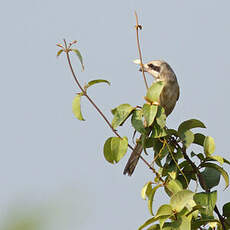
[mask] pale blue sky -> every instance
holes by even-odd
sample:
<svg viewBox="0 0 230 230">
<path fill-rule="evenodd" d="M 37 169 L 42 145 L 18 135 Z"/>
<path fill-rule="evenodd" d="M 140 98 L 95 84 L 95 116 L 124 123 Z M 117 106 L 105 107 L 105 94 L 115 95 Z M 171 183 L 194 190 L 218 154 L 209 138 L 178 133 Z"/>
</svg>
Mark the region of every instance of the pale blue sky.
<svg viewBox="0 0 230 230">
<path fill-rule="evenodd" d="M 230 2 L 226 0 L 163 1 L 145 0 L 108 1 L 104 0 L 93 1 L 85 0 L 48 1 L 23 0 L 2 2 L 0 18 L 1 28 L 1 66 L 0 70 L 1 78 L 0 91 L 1 111 L 0 128 L 1 150 L 0 173 L 0 214 L 2 222 L 13 205 L 18 202 L 26 207 L 57 200 L 62 200 L 69 217 L 63 222 L 56 216 L 48 229 L 63 230 L 88 229 L 135 229 L 149 217 L 146 202 L 141 199 L 140 191 L 144 183 L 152 179 L 150 172 L 141 161 L 132 179 L 122 174 L 128 155 L 116 166 L 109 165 L 103 158 L 103 145 L 105 140 L 113 134 L 89 103 L 84 99 L 82 109 L 86 122 L 80 122 L 73 117 L 71 106 L 74 95 L 79 91 L 75 86 L 64 56 L 58 59 L 55 57 L 57 50 L 56 43 L 61 43 L 63 38 L 70 40 L 78 40 L 78 47 L 82 54 L 85 64 L 85 72 L 80 72 L 80 66 L 77 58 L 73 61 L 82 83 L 97 78 L 103 78 L 112 82 L 111 86 L 99 85 L 88 92 L 111 120 L 110 110 L 121 103 L 140 104 L 144 102 L 145 87 L 140 74 L 132 61 L 138 57 L 134 27 L 135 23 L 134 10 L 137 10 L 143 29 L 141 33 L 141 43 L 144 60 L 163 59 L 170 63 L 176 74 L 181 88 L 181 97 L 174 111 L 168 120 L 168 126 L 174 128 L 185 119 L 194 118 L 202 120 L 208 127 L 205 133 L 214 137 L 216 144 L 216 153 L 229 158 L 229 137 L 230 57 Z M 153 210 L 169 198 L 163 198 L 163 192 L 158 192 Z M 218 196 L 219 204 L 228 201 L 229 189 Z M 124 126 L 119 134 L 131 137 L 133 133 L 127 131 L 128 126 Z M 67 198 L 72 201 L 65 202 Z"/>
</svg>

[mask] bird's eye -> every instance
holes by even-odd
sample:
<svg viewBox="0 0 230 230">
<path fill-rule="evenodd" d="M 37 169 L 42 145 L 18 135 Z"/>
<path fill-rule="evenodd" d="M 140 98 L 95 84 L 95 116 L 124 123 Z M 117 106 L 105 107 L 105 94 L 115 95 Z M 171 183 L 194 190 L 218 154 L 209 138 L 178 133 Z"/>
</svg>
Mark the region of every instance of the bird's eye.
<svg viewBox="0 0 230 230">
<path fill-rule="evenodd" d="M 152 64 L 148 64 L 149 67 L 153 69 L 154 67 L 154 65 Z"/>
<path fill-rule="evenodd" d="M 157 72 L 160 72 L 160 67 L 156 66 L 155 66 L 152 64 L 148 64 L 149 67 Z"/>
</svg>

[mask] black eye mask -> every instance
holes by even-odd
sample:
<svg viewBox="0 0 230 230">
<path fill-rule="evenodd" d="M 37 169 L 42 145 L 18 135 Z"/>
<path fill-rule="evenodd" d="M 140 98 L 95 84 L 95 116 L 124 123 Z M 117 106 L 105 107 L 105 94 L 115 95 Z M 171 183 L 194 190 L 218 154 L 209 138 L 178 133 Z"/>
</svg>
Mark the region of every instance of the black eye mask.
<svg viewBox="0 0 230 230">
<path fill-rule="evenodd" d="M 160 67 L 156 66 L 155 66 L 152 64 L 148 64 L 148 68 L 149 67 L 157 72 L 160 72 Z"/>
</svg>

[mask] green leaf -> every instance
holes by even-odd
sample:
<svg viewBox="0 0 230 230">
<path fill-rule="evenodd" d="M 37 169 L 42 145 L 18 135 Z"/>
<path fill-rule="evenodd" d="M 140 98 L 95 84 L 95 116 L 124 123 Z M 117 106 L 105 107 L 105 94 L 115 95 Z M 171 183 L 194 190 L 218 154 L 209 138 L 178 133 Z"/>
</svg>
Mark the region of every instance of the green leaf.
<svg viewBox="0 0 230 230">
<path fill-rule="evenodd" d="M 179 149 L 176 149 L 176 154 L 175 152 L 174 158 L 177 160 L 184 158 L 183 154 L 181 149 L 177 148 Z M 171 148 L 175 147 L 171 145 L 168 145 L 172 147 Z M 170 151 L 173 152 L 173 151 L 174 150 Z"/>
<path fill-rule="evenodd" d="M 201 186 L 205 191 L 207 186 L 208 189 L 210 189 L 218 185 L 220 180 L 220 175 L 221 175 L 219 171 L 213 168 L 207 167 L 206 167 L 204 171 L 200 174 L 202 175 L 205 182 L 205 187 L 201 182 Z"/>
<path fill-rule="evenodd" d="M 206 156 L 209 156 L 214 153 L 215 149 L 215 143 L 213 138 L 209 136 L 206 136 L 204 142 L 204 151 Z"/>
<path fill-rule="evenodd" d="M 157 211 L 155 218 L 156 217 L 163 216 L 172 215 L 173 213 L 173 209 L 171 205 L 169 204 L 164 204 L 162 205 L 161 205 Z"/>
<path fill-rule="evenodd" d="M 160 184 L 156 186 L 151 190 L 151 191 L 148 196 L 149 200 L 148 201 L 148 208 L 150 212 L 151 215 L 155 215 L 153 213 L 152 206 L 154 197 L 157 190 L 159 188 L 163 185 Z"/>
<path fill-rule="evenodd" d="M 203 146 L 205 138 L 205 135 L 204 135 L 200 133 L 196 133 L 194 136 L 194 140 L 193 143 L 198 145 Z"/>
<path fill-rule="evenodd" d="M 203 161 L 205 158 L 205 157 L 202 153 L 196 154 L 193 152 L 191 152 L 191 157 L 194 157 L 195 156 L 199 158 L 201 160 L 199 161 Z"/>
<path fill-rule="evenodd" d="M 158 224 L 150 226 L 147 230 L 160 230 L 160 226 L 161 225 Z"/>
<path fill-rule="evenodd" d="M 178 133 L 181 134 L 185 132 L 187 130 L 189 130 L 195 128 L 206 128 L 206 127 L 201 121 L 194 119 L 189 119 L 191 120 L 187 120 L 181 123 L 178 129 Z"/>
<path fill-rule="evenodd" d="M 147 137 L 144 144 L 145 144 L 144 147 L 146 148 L 150 148 L 154 146 L 155 139 L 151 137 Z"/>
<path fill-rule="evenodd" d="M 170 162 L 166 162 L 164 165 L 162 173 L 162 176 L 170 175 L 170 174 L 172 175 L 178 171 L 176 170 L 178 170 L 176 165 L 175 162 L 170 160 Z"/>
<path fill-rule="evenodd" d="M 78 57 L 80 62 L 82 66 L 82 70 L 84 70 L 84 68 L 83 59 L 79 50 L 75 49 L 70 49 L 75 52 Z"/>
<path fill-rule="evenodd" d="M 190 153 L 191 157 L 197 156 L 196 155 L 193 151 Z"/>
<path fill-rule="evenodd" d="M 155 217 L 158 218 L 159 218 L 160 228 L 161 230 L 162 228 L 162 227 L 165 221 L 172 215 L 173 215 L 173 213 L 172 206 L 167 204 L 163 204 L 165 205 L 160 206 L 157 212 Z"/>
<path fill-rule="evenodd" d="M 141 195 L 142 199 L 144 199 L 145 201 L 146 197 L 149 197 L 150 192 L 151 194 L 152 188 L 152 182 L 150 181 L 148 182 L 144 185 L 144 186 L 141 191 Z"/>
<path fill-rule="evenodd" d="M 164 86 L 164 82 L 162 81 L 156 81 L 158 82 L 154 82 L 148 90 L 146 96 L 147 101 L 154 103 L 152 102 L 159 102 L 159 98 L 162 90 Z"/>
<path fill-rule="evenodd" d="M 184 207 L 181 211 L 176 214 L 178 216 L 176 217 L 180 217 L 184 216 L 189 212 L 187 207 Z"/>
<path fill-rule="evenodd" d="M 190 212 L 186 213 L 186 216 L 188 216 L 199 210 L 203 210 L 206 208 L 200 205 L 195 205 L 197 206 L 194 206 Z M 197 214 L 196 215 L 197 217 Z"/>
<path fill-rule="evenodd" d="M 166 117 L 164 108 L 160 106 L 158 106 L 156 117 L 156 121 L 158 125 L 162 128 L 164 128 L 166 124 Z"/>
<path fill-rule="evenodd" d="M 168 172 L 168 174 L 172 179 L 176 179 L 177 171 L 171 171 L 173 172 Z"/>
<path fill-rule="evenodd" d="M 159 218 L 153 217 L 149 219 L 148 219 L 145 223 L 138 228 L 138 230 L 141 230 L 147 226 L 155 222 L 160 218 L 158 217 Z"/>
<path fill-rule="evenodd" d="M 179 137 L 179 136 L 178 132 L 174 129 L 167 129 L 167 131 L 168 135 L 172 136 L 173 135 L 177 137 Z"/>
<path fill-rule="evenodd" d="M 216 228 L 218 224 L 219 223 L 213 222 L 209 222 L 208 225 L 209 225 L 209 229 L 212 229 L 210 230 L 215 229 L 216 229 Z"/>
<path fill-rule="evenodd" d="M 188 161 L 186 160 L 182 162 L 181 162 L 179 166 L 180 166 L 181 169 L 188 166 L 191 167 Z"/>
<path fill-rule="evenodd" d="M 157 108 L 159 108 L 155 105 L 144 104 L 143 107 L 143 114 L 147 124 L 146 123 L 147 127 L 151 126 L 154 120 L 157 113 Z"/>
<path fill-rule="evenodd" d="M 59 55 L 65 50 L 61 49 L 57 52 L 57 57 L 61 56 Z"/>
<path fill-rule="evenodd" d="M 191 180 L 191 177 L 188 177 L 188 175 L 185 175 L 185 176 L 187 180 L 187 182 L 185 179 L 183 175 L 179 175 L 177 178 L 177 180 L 179 180 L 183 187 L 183 189 L 187 189 L 188 185 L 186 184 L 189 184 Z"/>
<path fill-rule="evenodd" d="M 190 181 L 190 179 L 192 179 L 196 181 L 196 175 L 191 165 L 190 164 L 186 165 L 183 169 L 183 172 L 188 181 Z"/>
<path fill-rule="evenodd" d="M 219 171 L 223 177 L 225 181 L 226 186 L 225 189 L 229 186 L 229 177 L 227 172 L 221 167 L 215 164 L 211 163 L 203 163 L 202 162 L 201 167 L 208 167 L 213 168 Z"/>
<path fill-rule="evenodd" d="M 225 225 L 226 229 L 230 230 L 228 229 L 230 229 L 230 217 L 227 217 L 225 220 Z M 224 230 L 222 228 L 218 228 L 218 230 Z"/>
<path fill-rule="evenodd" d="M 95 79 L 97 80 L 92 80 L 87 83 L 88 84 L 84 86 L 85 90 L 89 88 L 90 86 L 100 83 L 108 83 L 106 84 L 110 85 L 110 82 L 106 80 L 102 79 Z"/>
<path fill-rule="evenodd" d="M 82 94 L 77 94 L 74 99 L 72 103 L 72 109 L 73 113 L 77 119 L 84 121 L 84 119 L 82 115 L 81 110 L 80 102 Z"/>
<path fill-rule="evenodd" d="M 182 220 L 179 216 L 177 219 L 173 221 L 171 220 L 173 222 L 165 222 L 163 226 L 163 230 L 185 230 L 181 228 L 180 227 L 182 223 Z M 188 230 L 187 228 L 186 230 Z"/>
<path fill-rule="evenodd" d="M 168 135 L 167 130 L 166 132 L 165 128 L 161 128 L 158 124 L 154 122 L 154 124 L 152 128 L 152 132 L 151 137 L 156 138 L 163 137 Z"/>
<path fill-rule="evenodd" d="M 188 190 L 183 190 L 181 191 L 180 191 L 175 194 L 171 197 L 170 203 L 173 209 L 177 211 L 175 212 L 179 212 L 185 207 L 191 203 L 192 200 L 193 202 L 193 197 L 194 193 L 192 191 Z"/>
<path fill-rule="evenodd" d="M 165 189 L 169 189 L 168 190 L 170 194 L 170 196 L 171 196 L 177 193 L 178 192 L 183 190 L 183 187 L 180 181 L 176 179 L 175 180 L 171 180 L 168 182 L 167 183 L 165 186 Z"/>
<path fill-rule="evenodd" d="M 194 196 L 194 201 L 195 201 L 197 205 L 199 205 L 203 207 L 205 207 L 205 209 L 201 209 L 200 211 L 203 218 L 207 219 L 208 218 L 213 218 L 213 212 L 217 199 L 217 191 L 213 191 L 215 192 L 207 193 L 206 192 L 196 193 Z"/>
<path fill-rule="evenodd" d="M 204 156 L 202 153 L 198 153 L 200 154 L 197 154 L 197 157 L 202 161 L 203 161 L 205 157 Z"/>
<path fill-rule="evenodd" d="M 168 150 L 166 144 L 164 147 L 163 144 L 159 139 L 154 139 L 153 137 L 153 142 L 154 156 L 156 164 L 160 167 L 162 167 L 161 160 L 168 154 Z M 157 160 L 156 158 L 157 156 Z"/>
<path fill-rule="evenodd" d="M 223 215 L 226 217 L 230 217 L 230 202 L 229 202 L 225 204 L 224 203 L 223 210 Z"/>
<path fill-rule="evenodd" d="M 186 230 L 184 229 L 188 230 L 191 230 L 191 223 L 192 215 L 191 217 L 189 216 L 190 217 L 184 216 L 182 216 L 180 217 L 182 221 L 181 222 L 179 229 L 180 230 Z"/>
<path fill-rule="evenodd" d="M 132 115 L 131 121 L 132 125 L 134 128 L 134 129 L 143 134 L 146 134 L 146 130 L 144 126 L 142 118 L 143 116 L 143 111 L 141 110 L 134 110 L 133 114 Z"/>
<path fill-rule="evenodd" d="M 148 155 L 147 151 L 146 150 L 146 146 L 145 148 L 146 144 L 147 135 L 146 134 L 142 134 L 139 140 L 141 141 L 141 144 L 143 148 L 145 154 Z M 138 139 L 135 141 L 138 142 Z M 147 129 L 149 130 L 148 127 Z"/>
<path fill-rule="evenodd" d="M 125 154 L 127 151 L 128 145 L 128 141 L 127 137 L 122 138 L 122 139 L 118 137 L 111 137 L 107 139 L 104 145 L 104 155 L 107 161 L 113 164 L 116 163 L 118 163 Z"/>
<path fill-rule="evenodd" d="M 215 155 L 216 156 L 209 156 L 209 158 L 214 160 L 218 162 L 222 165 L 223 165 L 224 161 L 223 157 Z"/>
<path fill-rule="evenodd" d="M 187 149 L 193 142 L 194 140 L 194 135 L 191 130 L 187 130 L 182 133 L 180 133 L 180 137 L 184 144 Z"/>
<path fill-rule="evenodd" d="M 165 221 L 166 220 L 172 215 L 173 215 L 172 207 L 171 206 L 166 204 L 167 205 L 162 205 L 158 210 L 156 216 L 153 217 L 148 220 L 142 225 L 137 229 L 140 230 L 141 230 L 151 224 L 157 221 L 158 219 L 160 223 L 160 229 L 162 229 L 162 227 Z M 152 229 L 152 225 L 149 229 Z"/>
<path fill-rule="evenodd" d="M 118 127 L 120 125 L 124 123 L 124 122 L 129 116 L 134 109 L 135 108 L 128 104 L 122 104 L 120 105 L 114 109 L 112 111 L 112 115 L 113 113 L 114 117 L 112 121 L 112 126 L 114 129 Z"/>
</svg>

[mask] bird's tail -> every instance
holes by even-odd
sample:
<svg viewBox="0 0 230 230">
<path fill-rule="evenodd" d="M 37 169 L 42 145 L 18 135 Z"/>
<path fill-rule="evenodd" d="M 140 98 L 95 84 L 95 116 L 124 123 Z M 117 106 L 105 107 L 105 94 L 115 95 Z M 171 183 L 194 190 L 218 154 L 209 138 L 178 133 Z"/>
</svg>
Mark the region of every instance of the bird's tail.
<svg viewBox="0 0 230 230">
<path fill-rule="evenodd" d="M 127 174 L 130 176 L 132 175 L 134 171 L 140 157 L 141 153 L 143 149 L 142 145 L 141 143 L 137 143 L 127 163 L 123 172 L 124 175 Z"/>
</svg>

